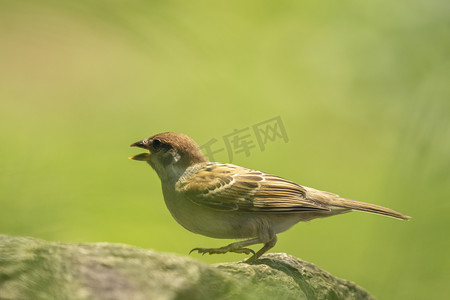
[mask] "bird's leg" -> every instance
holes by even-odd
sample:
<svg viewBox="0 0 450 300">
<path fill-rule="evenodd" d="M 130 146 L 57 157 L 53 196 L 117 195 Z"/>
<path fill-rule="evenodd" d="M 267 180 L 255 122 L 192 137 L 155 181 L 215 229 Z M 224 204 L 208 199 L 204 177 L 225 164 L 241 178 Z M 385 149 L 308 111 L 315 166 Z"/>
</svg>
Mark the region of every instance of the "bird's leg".
<svg viewBox="0 0 450 300">
<path fill-rule="evenodd" d="M 253 238 L 255 239 L 251 239 L 233 243 L 223 247 L 219 248 L 195 248 L 191 250 L 189 254 L 193 252 L 194 251 L 198 251 L 199 253 L 206 254 L 204 253 L 213 254 L 223 254 L 229 252 L 242 253 L 249 254 L 253 254 L 253 258 L 256 254 L 252 249 L 246 248 L 244 247 L 265 242 L 260 238 Z"/>
<path fill-rule="evenodd" d="M 274 247 L 277 241 L 277 237 L 275 233 L 272 237 L 272 239 L 265 243 L 264 242 L 264 246 L 255 254 L 255 252 L 252 257 L 251 257 L 246 261 L 250 262 L 253 262 L 270 249 Z"/>
<path fill-rule="evenodd" d="M 269 239 L 261 237 L 242 241 L 233 243 L 223 247 L 219 248 L 195 248 L 191 250 L 189 254 L 194 251 L 198 251 L 204 255 L 205 253 L 212 254 L 224 254 L 228 252 L 241 253 L 250 254 L 254 255 L 246 261 L 253 262 L 270 249 L 274 247 L 277 241 L 277 237 L 276 234 L 271 234 Z M 251 249 L 244 247 L 252 245 L 260 243 L 264 243 L 264 246 L 256 253 Z"/>
</svg>

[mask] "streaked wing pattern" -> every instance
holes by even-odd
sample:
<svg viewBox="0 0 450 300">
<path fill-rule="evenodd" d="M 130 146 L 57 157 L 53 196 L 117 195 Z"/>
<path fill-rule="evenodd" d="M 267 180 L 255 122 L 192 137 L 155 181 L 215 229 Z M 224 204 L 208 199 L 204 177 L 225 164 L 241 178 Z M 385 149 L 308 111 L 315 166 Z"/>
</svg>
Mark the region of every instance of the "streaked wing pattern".
<svg viewBox="0 0 450 300">
<path fill-rule="evenodd" d="M 306 190 L 301 186 L 282 178 L 272 175 L 229 164 L 213 163 L 209 163 L 185 180 L 177 184 L 177 189 L 185 194 L 188 199 L 199 205 L 225 211 L 258 212 L 276 212 L 281 213 L 290 212 L 323 211 L 330 211 L 329 207 L 306 197 Z"/>
</svg>

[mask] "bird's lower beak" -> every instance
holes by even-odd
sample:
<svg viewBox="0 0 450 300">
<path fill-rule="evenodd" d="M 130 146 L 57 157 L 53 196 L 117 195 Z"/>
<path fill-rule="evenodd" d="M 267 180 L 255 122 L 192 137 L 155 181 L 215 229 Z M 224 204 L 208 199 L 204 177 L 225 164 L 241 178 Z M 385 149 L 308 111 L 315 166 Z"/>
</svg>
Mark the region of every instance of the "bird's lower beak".
<svg viewBox="0 0 450 300">
<path fill-rule="evenodd" d="M 130 157 L 129 158 L 129 159 L 141 161 L 147 161 L 150 155 L 150 153 L 143 153 Z M 145 149 L 148 149 L 146 143 L 145 145 L 144 140 L 140 141 L 139 141 L 130 145 L 130 147 L 137 147 Z"/>
<path fill-rule="evenodd" d="M 129 158 L 129 159 L 141 161 L 147 161 L 150 155 L 150 153 L 143 153 L 130 157 Z"/>
</svg>

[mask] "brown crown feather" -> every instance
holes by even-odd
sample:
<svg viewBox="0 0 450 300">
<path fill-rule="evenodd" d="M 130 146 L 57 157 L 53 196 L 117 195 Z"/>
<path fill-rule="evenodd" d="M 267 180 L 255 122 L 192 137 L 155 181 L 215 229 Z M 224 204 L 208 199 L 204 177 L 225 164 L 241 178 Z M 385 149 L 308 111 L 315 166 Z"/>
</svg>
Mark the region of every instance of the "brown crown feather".
<svg viewBox="0 0 450 300">
<path fill-rule="evenodd" d="M 159 139 L 162 143 L 167 144 L 173 147 L 178 153 L 181 157 L 180 163 L 190 165 L 204 162 L 208 162 L 208 160 L 201 150 L 197 143 L 187 135 L 181 133 L 171 132 L 163 132 L 165 133 L 160 133 L 153 136 L 149 139 Z"/>
</svg>

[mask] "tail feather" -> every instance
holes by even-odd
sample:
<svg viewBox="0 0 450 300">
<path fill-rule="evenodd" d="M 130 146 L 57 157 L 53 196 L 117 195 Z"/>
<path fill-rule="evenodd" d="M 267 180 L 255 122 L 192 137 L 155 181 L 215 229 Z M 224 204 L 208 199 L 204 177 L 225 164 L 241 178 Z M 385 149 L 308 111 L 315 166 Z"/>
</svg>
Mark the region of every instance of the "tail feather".
<svg viewBox="0 0 450 300">
<path fill-rule="evenodd" d="M 332 201 L 332 205 L 337 207 L 344 208 L 361 211 L 387 216 L 398 219 L 407 220 L 412 218 L 404 214 L 388 208 L 377 205 L 372 204 L 363 202 L 339 197 L 334 201 Z"/>
</svg>

